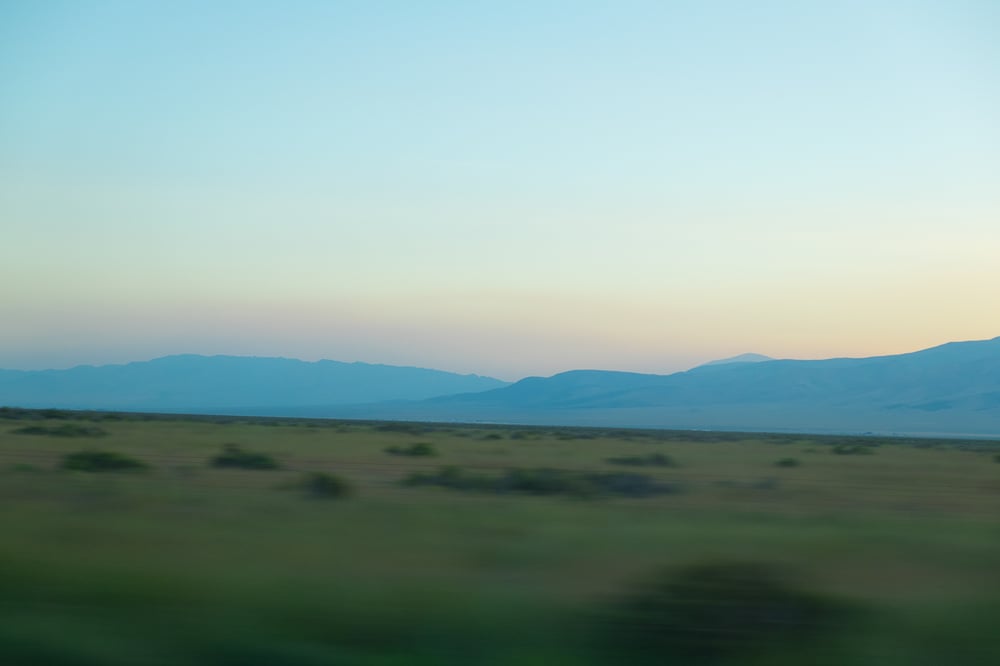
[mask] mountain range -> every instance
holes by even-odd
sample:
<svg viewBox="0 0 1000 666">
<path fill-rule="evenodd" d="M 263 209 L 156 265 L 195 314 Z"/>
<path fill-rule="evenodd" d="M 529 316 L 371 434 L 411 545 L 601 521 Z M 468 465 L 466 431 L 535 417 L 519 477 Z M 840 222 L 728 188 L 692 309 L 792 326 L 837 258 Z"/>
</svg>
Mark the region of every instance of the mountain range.
<svg viewBox="0 0 1000 666">
<path fill-rule="evenodd" d="M 329 361 L 309 363 L 288 359 L 221 356 L 172 356 L 139 363 L 42 371 L 0 371 L 0 405 L 143 411 L 161 411 L 376 419 L 518 423 L 529 424 L 857 433 L 862 432 L 1000 436 L 1000 337 L 991 340 L 955 342 L 911 353 L 875 357 L 816 360 L 778 360 L 750 353 L 667 375 L 578 369 L 548 377 L 530 377 L 511 384 L 493 378 L 414 368 Z"/>
<path fill-rule="evenodd" d="M 268 414 L 281 409 L 406 400 L 419 400 L 442 395 L 486 390 L 506 386 L 508 382 L 477 375 L 464 375 L 430 369 L 361 363 L 348 363 L 326 360 L 312 362 L 283 358 L 225 356 L 203 356 L 190 354 L 167 356 L 143 362 L 100 366 L 80 366 L 64 370 L 25 371 L 0 370 L 0 404 L 24 407 L 54 407 L 77 409 L 211 413 L 215 412 Z"/>
<path fill-rule="evenodd" d="M 394 406 L 392 419 L 517 422 L 528 424 L 563 424 L 629 427 L 859 433 L 869 432 L 910 434 L 1000 436 L 1000 337 L 989 340 L 950 343 L 912 353 L 862 358 L 838 358 L 822 360 L 764 360 L 755 354 L 709 363 L 684 372 L 662 375 L 578 369 L 546 378 L 531 377 L 502 388 L 477 393 L 436 398 L 416 404 Z M 376 406 L 338 409 L 327 414 L 344 417 L 389 418 L 389 412 Z"/>
</svg>

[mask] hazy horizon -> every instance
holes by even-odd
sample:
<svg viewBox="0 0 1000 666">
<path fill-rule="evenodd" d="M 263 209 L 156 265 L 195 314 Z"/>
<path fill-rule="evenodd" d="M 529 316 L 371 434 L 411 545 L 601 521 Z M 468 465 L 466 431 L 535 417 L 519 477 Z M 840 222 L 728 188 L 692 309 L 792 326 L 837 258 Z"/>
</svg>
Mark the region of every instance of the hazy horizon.
<svg viewBox="0 0 1000 666">
<path fill-rule="evenodd" d="M 410 367 L 495 378 L 512 383 L 528 377 L 549 376 L 572 370 L 590 370 L 636 372 L 644 372 L 650 374 L 671 374 L 684 371 L 707 364 L 717 364 L 729 362 L 742 362 L 741 357 L 758 355 L 753 352 L 739 354 L 729 357 L 706 359 L 687 366 L 659 371 L 630 370 L 626 368 L 582 366 L 564 369 L 546 374 L 538 373 L 513 376 L 503 376 L 472 370 L 457 370 L 417 364 L 393 364 L 375 360 L 351 359 L 340 359 L 327 357 L 303 358 L 278 354 L 232 354 L 223 352 L 208 354 L 196 352 L 177 352 L 151 357 L 93 363 L 74 363 L 59 367 L 0 367 L 0 370 L 61 370 L 79 367 L 97 367 L 105 365 L 122 365 L 132 363 L 141 363 L 174 356 L 197 356 L 209 358 L 215 356 L 245 358 L 274 358 L 312 363 L 320 361 L 332 361 L 342 363 L 358 363 L 370 365 L 388 365 L 402 367 Z M 977 340 L 966 340 L 944 341 L 926 348 L 902 350 L 886 354 L 890 356 L 922 351 L 926 349 L 949 343 L 983 342 L 995 339 L 994 337 Z M 783 356 L 776 356 L 758 360 L 832 360 L 846 358 L 860 358 L 860 356 L 837 356 L 810 358 Z"/>
<path fill-rule="evenodd" d="M 0 10 L 0 219 L 5 220 L 0 272 L 0 368 L 35 369 L 130 362 L 178 353 L 251 355 L 408 365 L 513 379 L 585 367 L 665 374 L 748 351 L 783 358 L 853 357 L 905 353 L 952 341 L 987 339 L 1000 333 L 1000 187 L 1000 39 L 1000 4 L 986 1 L 804 3 L 516 2 L 490 6 L 463 3 L 193 2 L 78 2 L 6 3 Z"/>
</svg>

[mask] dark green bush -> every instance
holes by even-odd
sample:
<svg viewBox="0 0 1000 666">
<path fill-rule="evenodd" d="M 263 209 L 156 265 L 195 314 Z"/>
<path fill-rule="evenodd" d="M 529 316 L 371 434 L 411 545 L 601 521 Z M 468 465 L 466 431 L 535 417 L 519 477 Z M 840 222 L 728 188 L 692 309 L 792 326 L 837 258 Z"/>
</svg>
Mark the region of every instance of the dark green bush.
<svg viewBox="0 0 1000 666">
<path fill-rule="evenodd" d="M 140 461 L 116 452 L 98 451 L 89 450 L 69 454 L 64 457 L 61 465 L 64 469 L 80 471 L 95 472 L 120 471 L 136 471 L 146 469 L 147 465 Z"/>
<path fill-rule="evenodd" d="M 611 457 L 604 459 L 610 464 L 634 466 L 650 466 L 673 467 L 678 466 L 672 457 L 661 453 L 653 453 L 655 454 L 644 455 Z"/>
<path fill-rule="evenodd" d="M 621 496 L 642 498 L 658 495 L 680 493 L 681 489 L 679 485 L 660 482 L 649 476 L 631 472 L 615 472 L 613 473 L 600 473 L 587 475 L 590 480 L 597 485 L 601 493 Z"/>
<path fill-rule="evenodd" d="M 420 442 L 407 447 L 393 446 L 387 447 L 384 451 L 389 454 L 393 455 L 410 456 L 435 456 L 437 454 L 432 444 L 424 442 Z"/>
<path fill-rule="evenodd" d="M 788 468 L 792 467 L 796 467 L 800 465 L 800 462 L 797 458 L 783 458 L 775 462 L 775 466 Z"/>
<path fill-rule="evenodd" d="M 305 475 L 300 482 L 300 486 L 309 497 L 320 499 L 343 499 L 354 493 L 351 485 L 341 478 L 325 472 L 312 472 Z"/>
<path fill-rule="evenodd" d="M 56 426 L 27 426 L 13 430 L 12 433 L 17 434 L 50 436 L 63 437 L 99 437 L 104 436 L 108 433 L 101 428 L 94 426 L 85 426 L 74 424 L 63 424 Z"/>
<path fill-rule="evenodd" d="M 999 463 L 1000 463 L 1000 454 L 995 454 L 993 458 L 994 462 Z"/>
<path fill-rule="evenodd" d="M 839 455 L 869 455 L 874 453 L 874 449 L 873 447 L 860 444 L 851 444 L 844 443 L 833 446 L 832 453 Z"/>
<path fill-rule="evenodd" d="M 52 435 L 55 428 L 51 428 L 44 426 L 26 426 L 9 431 L 13 434 L 30 435 Z"/>
<path fill-rule="evenodd" d="M 580 497 L 589 497 L 599 494 L 599 488 L 585 475 L 577 473 L 549 468 L 523 469 L 509 469 L 503 476 L 493 480 L 494 489 L 499 492 L 514 492 L 541 495 L 557 495 L 562 494 Z"/>
<path fill-rule="evenodd" d="M 11 420 L 19 420 L 33 418 L 37 418 L 37 414 L 32 410 L 21 408 L 4 406 L 0 408 L 0 418 Z"/>
<path fill-rule="evenodd" d="M 402 485 L 413 486 L 436 486 L 460 490 L 491 490 L 492 480 L 486 476 L 468 472 L 456 466 L 445 466 L 439 468 L 437 472 L 413 472 L 401 481 Z"/>
<path fill-rule="evenodd" d="M 601 618 L 600 626 L 617 652 L 631 655 L 633 663 L 710 663 L 719 659 L 736 658 L 748 661 L 823 634 L 836 626 L 841 618 L 843 605 L 798 587 L 778 567 L 749 563 L 712 563 L 693 565 L 659 572 L 630 591 Z"/>
<path fill-rule="evenodd" d="M 229 443 L 224 445 L 224 451 L 211 459 L 211 466 L 219 468 L 235 468 L 259 470 L 269 470 L 278 469 L 279 465 L 271 456 L 264 454 L 244 451 L 236 444 Z"/>
<path fill-rule="evenodd" d="M 457 467 L 450 466 L 441 468 L 435 473 L 416 472 L 404 479 L 403 484 L 413 486 L 437 486 L 456 490 L 503 493 L 522 493 L 536 495 L 567 495 L 577 497 L 592 497 L 606 495 L 633 497 L 645 497 L 679 492 L 679 487 L 664 483 L 645 475 L 633 473 L 617 473 L 585 472 L 548 468 L 510 469 L 498 476 L 469 472 Z"/>
</svg>

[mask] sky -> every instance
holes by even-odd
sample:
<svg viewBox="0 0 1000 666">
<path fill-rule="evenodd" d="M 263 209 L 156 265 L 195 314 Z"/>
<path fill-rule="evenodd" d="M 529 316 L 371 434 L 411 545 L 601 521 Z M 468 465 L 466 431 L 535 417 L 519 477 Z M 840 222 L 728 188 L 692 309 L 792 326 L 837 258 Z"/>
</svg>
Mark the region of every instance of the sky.
<svg viewBox="0 0 1000 666">
<path fill-rule="evenodd" d="M 0 0 L 0 368 L 39 369 L 142 360 L 175 353 L 259 355 L 411 365 L 514 379 L 583 367 L 668 373 L 749 351 L 788 359 L 902 353 L 952 341 L 1000 336 L 1000 3 L 990 0 L 804 2 L 800 0 L 457 1 Z"/>
</svg>

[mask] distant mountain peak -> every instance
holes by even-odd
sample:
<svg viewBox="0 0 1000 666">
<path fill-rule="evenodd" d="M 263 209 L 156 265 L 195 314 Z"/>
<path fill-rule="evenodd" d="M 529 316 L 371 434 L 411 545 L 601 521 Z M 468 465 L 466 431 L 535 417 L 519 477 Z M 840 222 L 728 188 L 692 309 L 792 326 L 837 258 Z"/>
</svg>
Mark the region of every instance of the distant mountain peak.
<svg viewBox="0 0 1000 666">
<path fill-rule="evenodd" d="M 705 363 L 697 367 L 738 363 L 755 363 L 774 360 L 774 358 L 765 355 L 754 353 L 745 353 L 736 356 L 715 360 Z"/>
</svg>

